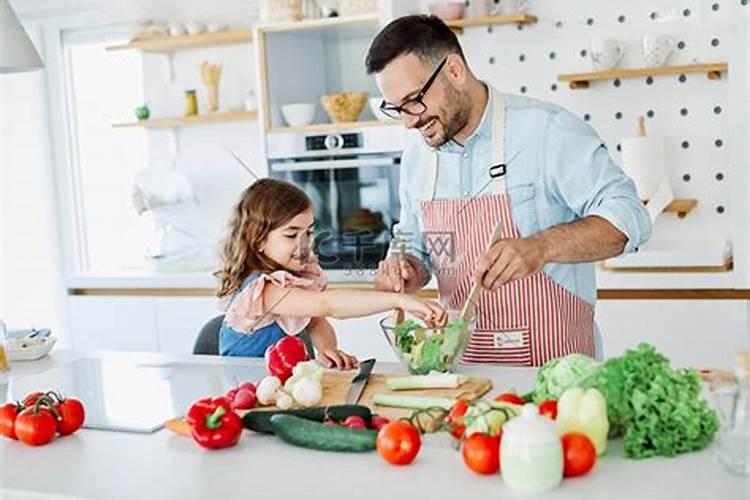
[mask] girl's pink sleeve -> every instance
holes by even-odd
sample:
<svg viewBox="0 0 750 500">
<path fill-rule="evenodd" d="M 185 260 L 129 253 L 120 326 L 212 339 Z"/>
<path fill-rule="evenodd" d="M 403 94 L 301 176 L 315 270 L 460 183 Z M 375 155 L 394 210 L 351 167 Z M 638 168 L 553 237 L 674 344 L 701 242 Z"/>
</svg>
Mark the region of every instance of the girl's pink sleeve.
<svg viewBox="0 0 750 500">
<path fill-rule="evenodd" d="M 276 271 L 270 274 L 262 274 L 236 296 L 228 305 L 225 315 L 225 322 L 236 331 L 249 334 L 276 321 L 287 335 L 296 335 L 306 328 L 310 321 L 311 317 L 284 315 L 278 315 L 273 313 L 273 304 L 268 305 L 264 304 L 264 289 L 267 284 L 271 283 L 282 288 L 300 288 L 309 290 L 320 291 L 324 290 L 327 284 L 325 276 L 315 261 L 315 266 L 311 266 L 297 276 L 285 271 Z"/>
</svg>

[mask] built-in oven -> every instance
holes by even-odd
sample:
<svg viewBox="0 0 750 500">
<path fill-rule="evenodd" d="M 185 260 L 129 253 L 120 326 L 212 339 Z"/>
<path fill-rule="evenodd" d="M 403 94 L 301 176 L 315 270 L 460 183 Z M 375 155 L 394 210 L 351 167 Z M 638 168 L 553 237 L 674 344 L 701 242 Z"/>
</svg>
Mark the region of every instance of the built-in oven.
<svg viewBox="0 0 750 500">
<path fill-rule="evenodd" d="M 385 255 L 389 245 L 393 226 L 398 220 L 400 208 L 398 194 L 399 169 L 404 140 L 404 131 L 400 125 L 376 127 L 365 127 L 333 133 L 274 133 L 267 136 L 266 149 L 270 176 L 292 182 L 302 188 L 312 198 L 315 209 L 316 230 L 315 249 L 322 265 L 332 279 L 366 279 Z"/>
</svg>

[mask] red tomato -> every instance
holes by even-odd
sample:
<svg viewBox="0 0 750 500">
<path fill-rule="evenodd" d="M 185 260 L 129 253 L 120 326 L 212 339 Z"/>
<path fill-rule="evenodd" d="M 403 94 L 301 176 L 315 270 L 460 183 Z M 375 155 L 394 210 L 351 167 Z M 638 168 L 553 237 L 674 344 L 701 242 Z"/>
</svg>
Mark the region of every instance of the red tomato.
<svg viewBox="0 0 750 500">
<path fill-rule="evenodd" d="M 21 403 L 25 408 L 34 406 L 38 399 L 39 399 L 46 394 L 42 392 L 35 392 L 31 393 L 24 398 Z"/>
<path fill-rule="evenodd" d="M 505 402 L 518 405 L 524 405 L 525 401 L 521 397 L 514 393 L 503 393 L 495 397 L 494 401 L 501 402 Z"/>
<path fill-rule="evenodd" d="M 19 412 L 19 405 L 15 403 L 7 403 L 0 406 L 0 435 L 13 439 L 18 439 L 14 430 L 15 422 Z"/>
<path fill-rule="evenodd" d="M 590 471 L 593 467 L 596 461 L 596 451 L 594 446 L 590 439 L 584 434 L 576 432 L 565 433 L 561 438 L 562 442 L 564 461 L 564 469 L 563 473 L 564 477 L 575 477 L 583 475 Z"/>
<path fill-rule="evenodd" d="M 62 435 L 68 435 L 73 433 L 82 427 L 85 419 L 85 410 L 81 401 L 74 398 L 70 398 L 63 401 L 55 407 L 60 416 L 57 427 L 58 432 Z"/>
<path fill-rule="evenodd" d="M 43 445 L 48 443 L 53 440 L 57 431 L 57 421 L 52 413 L 49 409 L 36 407 L 23 410 L 18 416 L 15 423 L 15 431 L 18 439 L 27 444 L 34 446 Z"/>
<path fill-rule="evenodd" d="M 493 474 L 498 472 L 500 468 L 500 459 L 499 452 L 501 436 L 491 436 L 481 433 L 474 433 L 466 439 L 463 445 L 463 458 L 465 463 L 471 470 L 480 474 Z"/>
<path fill-rule="evenodd" d="M 404 421 L 393 421 L 384 426 L 378 433 L 376 441 L 376 446 L 379 453 L 386 461 L 394 465 L 406 465 L 411 463 L 417 455 L 421 446 L 421 438 L 419 432 L 411 425 Z"/>
<path fill-rule="evenodd" d="M 539 404 L 538 409 L 540 415 L 546 416 L 552 420 L 555 420 L 557 415 L 557 401 L 553 400 L 546 400 Z"/>
<path fill-rule="evenodd" d="M 446 423 L 452 436 L 457 439 L 461 439 L 466 429 L 466 425 L 464 421 L 464 417 L 469 408 L 469 403 L 464 400 L 458 400 L 453 406 L 446 419 Z"/>
</svg>

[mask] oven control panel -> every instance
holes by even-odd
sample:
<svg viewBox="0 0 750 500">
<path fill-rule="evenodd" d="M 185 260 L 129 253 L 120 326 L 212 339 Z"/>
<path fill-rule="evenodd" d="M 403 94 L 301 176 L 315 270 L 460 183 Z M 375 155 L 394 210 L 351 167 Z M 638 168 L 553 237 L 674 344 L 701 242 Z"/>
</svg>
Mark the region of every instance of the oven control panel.
<svg viewBox="0 0 750 500">
<path fill-rule="evenodd" d="M 345 133 L 343 134 L 311 135 L 305 138 L 306 151 L 335 151 L 345 149 L 357 149 L 363 146 L 361 133 Z"/>
</svg>

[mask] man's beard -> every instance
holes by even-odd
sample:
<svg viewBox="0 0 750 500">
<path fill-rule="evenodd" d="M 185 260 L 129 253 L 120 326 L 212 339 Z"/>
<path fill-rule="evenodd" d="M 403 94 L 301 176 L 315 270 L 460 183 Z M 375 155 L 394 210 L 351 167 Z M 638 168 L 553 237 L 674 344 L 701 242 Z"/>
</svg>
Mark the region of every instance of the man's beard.
<svg viewBox="0 0 750 500">
<path fill-rule="evenodd" d="M 466 126 L 468 122 L 470 113 L 470 102 L 467 95 L 461 93 L 445 79 L 445 98 L 448 105 L 445 109 L 445 120 L 440 116 L 435 115 L 424 118 L 417 124 L 416 128 L 420 128 L 434 118 L 442 125 L 442 132 L 433 143 L 430 143 L 427 138 L 423 136 L 426 143 L 430 146 L 436 148 L 440 147 L 451 140 L 454 136 Z"/>
</svg>

